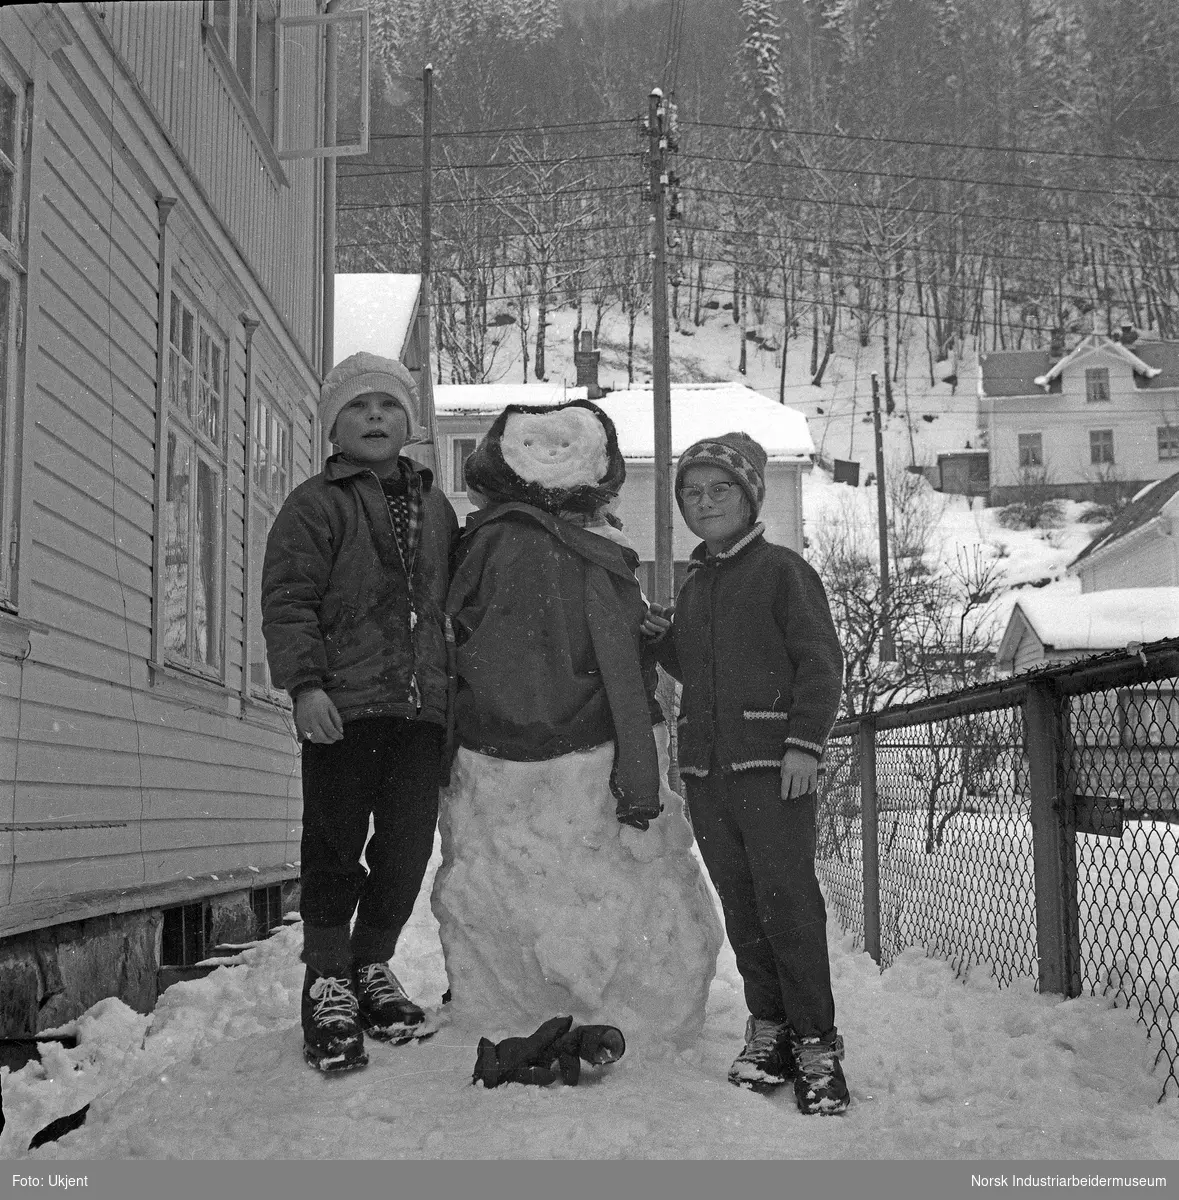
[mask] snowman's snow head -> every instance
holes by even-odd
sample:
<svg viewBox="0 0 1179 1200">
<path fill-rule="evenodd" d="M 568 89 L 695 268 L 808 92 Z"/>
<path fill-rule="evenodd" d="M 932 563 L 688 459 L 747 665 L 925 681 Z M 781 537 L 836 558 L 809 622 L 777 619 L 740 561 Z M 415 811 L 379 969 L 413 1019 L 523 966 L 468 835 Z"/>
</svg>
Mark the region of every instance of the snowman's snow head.
<svg viewBox="0 0 1179 1200">
<path fill-rule="evenodd" d="M 553 512 L 592 513 L 602 509 L 617 497 L 625 478 L 625 463 L 619 450 L 615 428 L 607 414 L 588 400 L 578 400 L 554 407 L 510 405 L 499 415 L 466 464 L 466 482 L 490 503 L 521 502 Z"/>
<path fill-rule="evenodd" d="M 521 479 L 550 488 L 566 489 L 587 485 L 596 486 L 608 472 L 607 434 L 600 421 L 586 408 L 566 407 L 543 413 L 514 412 L 507 417 L 500 443 L 504 461 Z"/>
</svg>

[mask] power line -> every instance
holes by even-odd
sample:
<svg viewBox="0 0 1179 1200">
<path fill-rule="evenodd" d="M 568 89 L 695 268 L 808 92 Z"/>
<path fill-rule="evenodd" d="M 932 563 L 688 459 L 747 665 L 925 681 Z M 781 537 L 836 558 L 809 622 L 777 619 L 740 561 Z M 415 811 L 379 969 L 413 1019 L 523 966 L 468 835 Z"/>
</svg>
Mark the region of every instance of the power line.
<svg viewBox="0 0 1179 1200">
<path fill-rule="evenodd" d="M 812 246 L 820 250 L 833 250 L 858 252 L 871 251 L 862 241 L 858 241 L 763 230 L 753 226 L 745 228 L 693 224 L 682 227 L 681 238 L 696 233 L 710 233 L 725 238 L 750 238 L 772 245 Z M 1035 263 L 1086 271 L 1092 268 L 1091 261 L 1067 262 L 1061 257 L 1048 257 L 1016 252 L 1004 252 L 988 249 L 960 249 L 958 256 L 962 261 L 983 262 L 988 260 L 1011 261 L 1022 263 Z M 1134 269 L 1135 264 L 1119 259 L 1106 258 L 1101 265 L 1110 269 Z M 915 244 L 896 251 L 911 256 L 930 247 Z M 847 262 L 869 261 L 865 259 L 839 260 L 835 265 L 844 266 Z M 903 279 L 913 278 L 912 268 L 907 266 Z M 924 259 L 917 259 L 917 265 L 924 265 Z M 689 257 L 694 258 L 697 252 L 693 250 Z M 891 252 L 889 258 L 896 257 Z"/>
<path fill-rule="evenodd" d="M 509 200 L 552 199 L 556 197 L 553 193 L 518 192 L 509 194 L 481 196 L 469 198 L 435 199 L 432 204 L 453 206 L 480 205 Z M 338 211 L 380 210 L 420 208 L 420 201 L 356 204 L 342 204 L 337 206 Z M 574 195 L 592 194 L 625 191 L 632 191 L 638 194 L 638 185 L 633 183 L 618 185 L 603 185 L 580 188 Z M 563 198 L 570 198 L 570 193 L 558 193 Z"/>
<path fill-rule="evenodd" d="M 563 156 L 558 158 L 532 159 L 512 159 L 504 162 L 439 164 L 432 167 L 432 174 L 439 175 L 458 170 L 500 170 L 535 166 L 562 165 L 585 162 L 614 161 L 627 157 L 640 158 L 638 151 L 617 151 L 612 153 Z M 398 164 L 369 167 L 355 166 L 341 171 L 341 177 L 356 178 L 370 178 L 388 175 L 421 174 L 422 165 Z"/>
<path fill-rule="evenodd" d="M 1096 188 L 1049 183 L 954 176 L 943 176 L 825 165 L 821 167 L 813 167 L 805 164 L 681 152 L 681 158 L 693 160 L 811 172 L 818 174 L 827 171 L 835 173 L 873 178 L 888 178 L 919 182 L 953 183 L 1002 188 L 1007 188 L 1089 195 L 1114 195 L 1172 201 L 1179 201 L 1179 194 L 1146 192 L 1134 189 Z"/>
<path fill-rule="evenodd" d="M 810 130 L 779 126 L 755 126 L 703 121 L 684 121 L 685 126 L 722 129 L 738 132 L 764 132 L 842 141 L 866 142 L 881 145 L 903 145 L 961 151 L 970 150 L 1008 154 L 1017 154 L 1031 157 L 1044 156 L 1078 158 L 1131 163 L 1148 166 L 1165 165 L 1179 165 L 1179 158 L 1144 157 L 1087 151 L 1070 151 L 1029 147 L 961 142 L 950 142 L 932 139 L 899 138 L 881 135 L 853 134 L 840 131 Z"/>
<path fill-rule="evenodd" d="M 556 131 L 580 131 L 612 126 L 634 125 L 637 118 L 629 117 L 562 123 L 547 123 L 518 126 L 491 127 L 473 130 L 433 131 L 432 138 L 475 138 L 508 134 L 519 134 L 527 136 L 539 136 Z M 400 140 L 420 140 L 420 133 L 400 134 L 370 134 L 369 141 Z"/>
<path fill-rule="evenodd" d="M 902 215 L 923 216 L 946 216 L 961 220 L 967 218 L 1037 225 L 1056 225 L 1079 228 L 1109 228 L 1109 221 L 1039 216 L 1023 216 L 1018 214 L 971 211 L 956 212 L 922 206 L 903 207 L 873 204 L 860 201 L 846 201 L 814 196 L 792 196 L 775 193 L 763 193 L 711 187 L 681 182 L 681 190 L 700 194 L 724 196 L 747 202 L 750 198 L 772 200 L 780 204 L 785 203 L 811 204 L 828 207 L 849 208 Z M 1167 226 L 1135 225 L 1134 232 L 1179 233 L 1179 228 Z"/>
</svg>

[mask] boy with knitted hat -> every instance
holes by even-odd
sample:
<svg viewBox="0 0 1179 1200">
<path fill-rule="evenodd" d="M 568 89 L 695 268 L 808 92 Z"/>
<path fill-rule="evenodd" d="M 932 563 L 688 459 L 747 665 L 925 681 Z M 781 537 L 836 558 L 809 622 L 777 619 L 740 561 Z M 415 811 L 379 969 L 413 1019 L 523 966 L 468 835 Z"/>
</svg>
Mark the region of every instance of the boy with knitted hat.
<svg viewBox="0 0 1179 1200">
<path fill-rule="evenodd" d="M 303 816 L 300 907 L 304 926 L 302 1019 L 305 1059 L 322 1072 L 365 1066 L 364 1034 L 396 1043 L 422 1034 L 425 1013 L 411 1001 L 387 965 L 422 883 L 433 845 L 448 688 L 443 606 L 449 581 L 449 560 L 458 535 L 456 514 L 428 471 L 400 455 L 405 443 L 420 439 L 416 384 L 406 367 L 395 361 L 361 351 L 337 365 L 323 381 L 318 412 L 336 450 L 320 473 L 294 489 L 283 504 L 268 537 L 262 580 L 263 627 L 272 679 L 292 696 L 296 731 L 302 742 Z"/>
<path fill-rule="evenodd" d="M 826 938 L 826 911 L 814 869 L 817 774 L 824 744 L 836 716 L 842 681 L 842 655 L 823 586 L 816 572 L 793 550 L 767 542 L 758 516 L 765 497 L 766 452 L 745 433 L 733 432 L 695 442 L 679 457 L 675 480 L 676 499 L 688 527 L 703 540 L 693 552 L 674 610 L 648 619 L 643 629 L 654 637 L 658 661 L 684 685 L 678 727 L 679 767 L 700 852 L 719 895 L 749 1009 L 745 1046 L 728 1073 L 731 1083 L 760 1091 L 772 1090 L 793 1078 L 798 1107 L 805 1113 L 842 1113 L 850 1100 L 840 1064 L 842 1042 L 837 1035 Z"/>
</svg>

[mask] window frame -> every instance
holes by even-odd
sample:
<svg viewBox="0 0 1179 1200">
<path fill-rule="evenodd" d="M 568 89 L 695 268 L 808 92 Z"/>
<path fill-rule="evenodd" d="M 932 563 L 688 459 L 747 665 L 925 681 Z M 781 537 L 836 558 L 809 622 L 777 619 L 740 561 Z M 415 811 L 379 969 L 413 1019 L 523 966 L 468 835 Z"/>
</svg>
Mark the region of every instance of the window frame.
<svg viewBox="0 0 1179 1200">
<path fill-rule="evenodd" d="M 1042 430 L 1017 434 L 1017 464 L 1020 470 L 1038 468 L 1044 466 L 1043 437 Z M 1035 458 L 1032 462 L 1032 454 L 1028 454 L 1028 461 L 1025 461 L 1025 450 L 1031 451 L 1033 447 L 1024 445 L 1024 439 L 1032 439 L 1036 439 Z"/>
<path fill-rule="evenodd" d="M 1085 368 L 1085 383 L 1086 403 L 1104 404 L 1111 403 L 1110 373 L 1107 367 Z"/>
<path fill-rule="evenodd" d="M 162 484 L 154 532 L 161 545 L 156 583 L 153 640 L 156 661 L 163 666 L 224 687 L 227 683 L 229 638 L 228 620 L 229 508 L 228 431 L 231 408 L 230 374 L 232 339 L 195 300 L 174 272 L 169 284 L 163 341 L 164 349 L 161 436 Z M 184 445 L 189 454 L 187 525 L 186 593 L 184 638 L 186 650 L 182 655 L 168 647 L 169 633 L 166 593 L 168 584 L 170 458 L 171 444 Z M 217 483 L 214 495 L 216 526 L 209 564 L 218 572 L 212 589 L 217 608 L 216 621 L 209 621 L 207 638 L 217 637 L 217 663 L 204 662 L 196 652 L 196 587 L 200 513 L 196 490 L 202 463 L 215 474 Z M 200 401 L 203 380 L 220 383 L 220 419 L 211 431 Z M 220 380 L 210 380 L 211 372 L 202 376 L 202 354 L 205 347 L 220 349 Z M 185 357 L 184 311 L 192 317 L 192 359 Z M 177 403 L 180 377 L 192 382 L 187 405 Z M 178 308 L 181 312 L 179 343 L 173 341 L 173 324 Z M 178 360 L 190 369 L 181 373 Z"/>
<path fill-rule="evenodd" d="M 267 535 L 280 508 L 294 486 L 294 450 L 295 422 L 290 407 L 280 402 L 270 388 L 264 386 L 256 371 L 251 388 L 251 410 L 249 414 L 246 491 L 249 508 L 248 529 L 244 554 L 247 566 L 246 575 L 251 592 L 256 593 L 261 585 L 263 563 L 254 553 L 254 542 L 262 527 Z M 243 649 L 244 694 L 249 700 L 289 705 L 287 692 L 274 686 L 270 676 L 260 621 L 248 623 Z M 286 434 L 282 480 L 279 489 L 263 488 L 259 481 L 260 465 L 260 410 L 265 410 L 267 454 L 269 460 L 270 433 L 276 429 Z M 263 679 L 257 682 L 253 675 L 255 645 L 261 646 Z M 245 604 L 253 603 L 253 596 L 245 597 Z M 263 535 L 262 543 L 264 555 L 265 539 Z"/>
<path fill-rule="evenodd" d="M 207 39 L 221 56 L 222 64 L 233 74 L 243 99 L 247 100 L 260 128 L 272 147 L 276 141 L 277 91 L 278 22 L 281 16 L 281 0 L 204 0 L 203 22 Z M 260 46 L 269 46 L 269 70 L 260 72 Z M 261 104 L 260 86 L 268 79 L 268 102 Z M 243 32 L 250 43 L 244 56 L 241 43 Z M 269 30 L 269 36 L 262 37 L 263 30 Z"/>
<path fill-rule="evenodd" d="M 1157 426 L 1157 440 L 1158 462 L 1179 460 L 1179 425 L 1169 425 Z"/>
<path fill-rule="evenodd" d="M 0 165 L 11 172 L 10 221 L 8 228 L 0 228 L 0 277 L 8 290 L 8 302 L 0 324 L 0 609 L 11 611 L 15 608 L 19 546 L 18 441 L 23 369 L 26 277 L 28 151 L 31 131 L 31 88 L 0 62 L 0 83 L 13 97 L 10 128 L 12 156 L 0 149 Z"/>
<path fill-rule="evenodd" d="M 1114 429 L 1089 429 L 1090 459 L 1090 465 L 1100 467 L 1116 465 L 1114 438 Z M 1108 457 L 1105 456 L 1104 448 L 1108 443 Z"/>
<path fill-rule="evenodd" d="M 465 462 L 478 446 L 478 437 L 474 435 L 455 434 L 449 438 L 450 450 L 447 479 L 449 494 L 456 496 L 466 495 L 467 487 L 465 480 Z M 460 465 L 458 459 L 461 445 L 470 444 L 470 449 Z"/>
</svg>

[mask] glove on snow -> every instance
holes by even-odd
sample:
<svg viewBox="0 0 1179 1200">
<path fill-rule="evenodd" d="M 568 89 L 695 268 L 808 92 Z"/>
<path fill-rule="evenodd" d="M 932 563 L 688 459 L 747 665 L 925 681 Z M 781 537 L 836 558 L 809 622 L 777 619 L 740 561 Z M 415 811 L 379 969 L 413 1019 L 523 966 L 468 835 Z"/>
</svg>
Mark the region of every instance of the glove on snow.
<svg viewBox="0 0 1179 1200">
<path fill-rule="evenodd" d="M 572 1028 L 572 1016 L 551 1018 L 528 1038 L 508 1038 L 495 1045 L 487 1038 L 480 1038 L 473 1083 L 481 1081 L 489 1089 L 508 1082 L 544 1085 L 554 1082 L 559 1075 L 566 1085 L 576 1085 L 580 1077 L 580 1060 L 599 1065 L 615 1062 L 625 1052 L 625 1041 L 620 1030 L 607 1026 L 588 1026 Z"/>
</svg>

